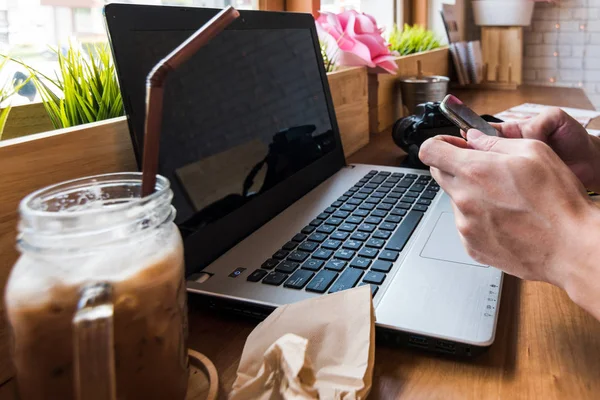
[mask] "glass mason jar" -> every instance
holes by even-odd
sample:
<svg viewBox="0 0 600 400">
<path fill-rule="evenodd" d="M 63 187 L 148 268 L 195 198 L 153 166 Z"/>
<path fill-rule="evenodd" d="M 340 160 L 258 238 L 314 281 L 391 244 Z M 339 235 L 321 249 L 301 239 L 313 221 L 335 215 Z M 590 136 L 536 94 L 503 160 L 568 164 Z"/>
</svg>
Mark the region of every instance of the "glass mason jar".
<svg viewBox="0 0 600 400">
<path fill-rule="evenodd" d="M 175 210 L 171 205 L 172 193 L 167 178 L 157 177 L 156 192 L 141 199 L 141 173 L 120 173 L 77 179 L 45 188 L 31 194 L 21 201 L 18 245 L 21 255 L 10 274 L 5 293 L 6 310 L 12 331 L 12 359 L 16 369 L 19 392 L 23 399 L 59 398 L 64 399 L 184 399 L 187 388 L 188 371 L 187 356 L 187 313 L 182 239 L 174 222 Z"/>
</svg>

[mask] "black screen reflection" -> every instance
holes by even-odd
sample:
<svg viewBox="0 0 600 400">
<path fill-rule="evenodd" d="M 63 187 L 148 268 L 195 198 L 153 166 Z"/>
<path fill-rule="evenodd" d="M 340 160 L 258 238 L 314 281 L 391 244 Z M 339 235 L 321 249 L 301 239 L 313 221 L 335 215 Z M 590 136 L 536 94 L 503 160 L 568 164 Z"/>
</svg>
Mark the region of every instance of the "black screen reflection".
<svg viewBox="0 0 600 400">
<path fill-rule="evenodd" d="M 176 221 L 184 233 L 195 231 L 220 219 L 261 196 L 287 178 L 334 150 L 336 145 L 310 30 L 306 29 L 225 31 L 169 76 L 165 85 L 163 119 L 159 160 L 159 173 L 170 180 L 174 193 L 173 203 L 178 211 Z M 137 61 L 119 72 L 132 76 L 145 76 L 156 62 L 189 36 L 193 31 L 134 31 L 129 40 Z M 136 122 L 134 126 L 138 143 L 143 141 L 143 126 Z M 143 104 L 131 104 L 134 114 L 144 115 Z M 143 91 L 143 83 L 138 80 L 136 90 Z"/>
</svg>

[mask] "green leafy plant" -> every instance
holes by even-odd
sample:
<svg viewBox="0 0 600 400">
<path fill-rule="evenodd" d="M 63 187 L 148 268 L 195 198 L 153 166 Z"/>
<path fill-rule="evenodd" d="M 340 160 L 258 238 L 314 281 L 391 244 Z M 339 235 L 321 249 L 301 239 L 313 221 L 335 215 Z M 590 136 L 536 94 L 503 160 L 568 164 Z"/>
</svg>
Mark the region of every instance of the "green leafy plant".
<svg viewBox="0 0 600 400">
<path fill-rule="evenodd" d="M 434 32 L 417 25 L 411 27 L 405 23 L 403 30 L 400 30 L 397 25 L 394 26 L 389 38 L 390 50 L 397 52 L 400 55 L 406 55 L 434 49 L 440 47 L 440 42 Z"/>
<path fill-rule="evenodd" d="M 98 44 L 88 45 L 85 53 L 81 51 L 80 47 L 71 43 L 64 55 L 58 50 L 52 49 L 57 54 L 59 67 L 55 80 L 49 77 L 19 61 L 19 63 L 29 69 L 32 74 L 32 78 L 39 92 L 47 112 L 55 128 L 62 128 L 99 121 L 124 115 L 123 103 L 117 79 L 115 67 L 107 44 Z"/>
<path fill-rule="evenodd" d="M 330 58 L 328 54 L 327 53 L 327 44 L 321 41 L 320 42 L 320 48 L 326 71 L 327 72 L 333 72 L 336 70 L 336 66 L 334 60 Z"/>
<path fill-rule="evenodd" d="M 12 96 L 19 91 L 19 89 L 27 83 L 29 79 L 17 81 L 14 79 L 9 79 L 0 89 L 0 104 L 4 103 Z M 0 140 L 1 138 L 12 107 L 10 103 L 5 105 L 0 111 Z M 9 57 L 2 56 L 2 60 L 0 62 L 0 74 L 2 71 L 10 60 Z"/>
</svg>

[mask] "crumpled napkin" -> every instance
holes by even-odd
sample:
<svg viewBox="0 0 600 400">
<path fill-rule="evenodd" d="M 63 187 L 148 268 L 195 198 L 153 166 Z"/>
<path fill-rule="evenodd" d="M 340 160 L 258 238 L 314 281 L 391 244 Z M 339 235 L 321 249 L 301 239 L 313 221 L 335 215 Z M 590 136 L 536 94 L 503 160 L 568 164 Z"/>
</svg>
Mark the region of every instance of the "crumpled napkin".
<svg viewBox="0 0 600 400">
<path fill-rule="evenodd" d="M 350 400 L 366 398 L 371 388 L 374 362 L 375 338 L 375 319 L 370 288 L 366 285 L 360 287 L 279 307 L 253 330 L 246 341 L 230 400 L 243 400 L 247 399 L 266 400 L 283 399 L 287 400 L 330 399 Z"/>
</svg>

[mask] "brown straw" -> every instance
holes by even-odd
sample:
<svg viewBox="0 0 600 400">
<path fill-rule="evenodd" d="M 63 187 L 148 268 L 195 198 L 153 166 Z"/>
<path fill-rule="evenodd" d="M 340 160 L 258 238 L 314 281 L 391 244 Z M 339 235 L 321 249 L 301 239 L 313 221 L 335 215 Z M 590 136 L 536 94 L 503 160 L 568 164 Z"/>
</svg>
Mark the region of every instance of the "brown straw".
<svg viewBox="0 0 600 400">
<path fill-rule="evenodd" d="M 147 79 L 146 114 L 144 145 L 142 168 L 142 198 L 154 192 L 157 172 L 161 125 L 162 121 L 163 86 L 169 72 L 176 69 L 234 21 L 240 14 L 234 7 L 228 6 L 200 28 L 191 36 L 157 64 L 149 74 Z"/>
</svg>

